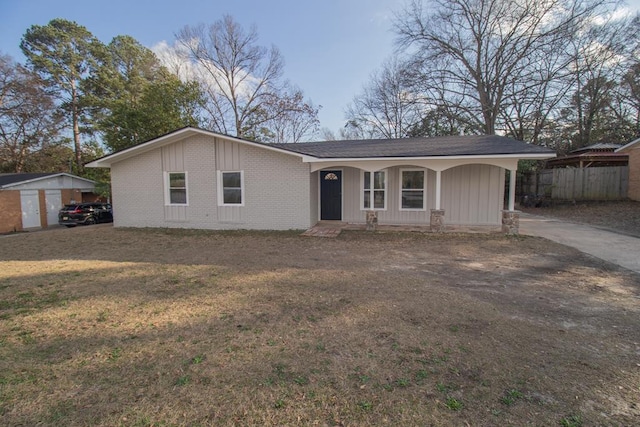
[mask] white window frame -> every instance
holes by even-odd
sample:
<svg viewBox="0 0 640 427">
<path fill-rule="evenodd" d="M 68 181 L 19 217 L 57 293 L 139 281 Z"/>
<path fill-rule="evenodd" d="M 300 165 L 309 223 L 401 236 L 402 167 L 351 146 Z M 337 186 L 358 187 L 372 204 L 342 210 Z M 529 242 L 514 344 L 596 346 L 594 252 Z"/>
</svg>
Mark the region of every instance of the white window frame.
<svg viewBox="0 0 640 427">
<path fill-rule="evenodd" d="M 189 204 L 188 177 L 188 173 L 185 171 L 164 171 L 165 202 L 165 206 L 188 206 Z M 186 202 L 184 203 L 171 203 L 171 199 L 170 194 L 172 188 L 170 186 L 170 174 L 184 174 L 185 178 L 185 185 L 184 189 Z M 177 189 L 184 187 L 175 187 Z"/>
<path fill-rule="evenodd" d="M 427 177 L 427 173 L 425 169 L 419 168 L 400 168 L 399 171 L 399 211 L 426 211 L 426 199 Z M 403 208 L 402 203 L 402 199 L 403 191 L 420 191 L 417 189 L 403 189 L 403 172 L 423 172 L 424 176 L 423 183 L 423 188 L 421 189 L 423 196 L 423 204 L 422 208 Z"/>
<path fill-rule="evenodd" d="M 384 169 L 372 172 L 361 170 L 360 177 L 360 185 L 359 189 L 360 193 L 360 209 L 364 211 L 386 211 L 388 202 L 388 178 L 389 174 L 387 169 Z M 374 191 L 384 191 L 384 208 L 374 208 Z M 384 173 L 384 188 L 375 190 L 374 186 L 374 178 L 375 174 L 380 172 Z M 369 208 L 365 208 L 364 203 L 364 195 L 365 191 L 370 191 L 370 202 L 371 206 Z M 366 171 L 370 173 L 370 188 L 367 190 L 365 190 L 365 175 Z"/>
<path fill-rule="evenodd" d="M 240 207 L 245 205 L 245 194 L 244 171 L 242 170 L 217 170 L 217 196 L 218 206 L 225 206 Z M 227 173 L 240 173 L 240 177 L 241 203 L 224 203 L 224 198 L 223 175 L 223 174 Z"/>
</svg>

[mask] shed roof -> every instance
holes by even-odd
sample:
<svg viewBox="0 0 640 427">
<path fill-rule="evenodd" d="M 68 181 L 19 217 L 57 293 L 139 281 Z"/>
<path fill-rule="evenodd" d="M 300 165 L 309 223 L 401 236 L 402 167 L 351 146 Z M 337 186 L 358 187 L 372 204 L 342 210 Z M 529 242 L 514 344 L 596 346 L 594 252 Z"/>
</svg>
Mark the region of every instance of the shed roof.
<svg viewBox="0 0 640 427">
<path fill-rule="evenodd" d="M 0 187 L 4 187 L 12 184 L 16 184 L 35 180 L 44 178 L 55 175 L 59 175 L 56 173 L 0 173 Z"/>
<path fill-rule="evenodd" d="M 96 183 L 94 181 L 66 173 L 53 172 L 55 173 L 0 173 L 0 189 L 11 187 L 27 183 L 59 176 L 67 176 L 92 183 Z"/>
<path fill-rule="evenodd" d="M 594 152 L 613 152 L 618 149 L 622 147 L 622 145 L 618 144 L 603 142 L 599 142 L 594 144 L 576 149 L 571 151 L 570 153 Z"/>
</svg>

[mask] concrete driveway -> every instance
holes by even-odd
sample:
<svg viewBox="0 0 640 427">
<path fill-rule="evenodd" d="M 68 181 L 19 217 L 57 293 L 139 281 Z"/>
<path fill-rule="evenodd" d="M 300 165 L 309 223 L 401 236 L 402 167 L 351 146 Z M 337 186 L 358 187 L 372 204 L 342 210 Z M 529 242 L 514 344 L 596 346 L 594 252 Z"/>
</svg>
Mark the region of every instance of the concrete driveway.
<svg viewBox="0 0 640 427">
<path fill-rule="evenodd" d="M 564 245 L 569 246 L 596 257 L 613 263 L 636 272 L 640 274 L 640 238 L 586 225 L 573 223 L 550 218 L 522 213 L 520 219 L 520 234 L 542 237 Z"/>
</svg>

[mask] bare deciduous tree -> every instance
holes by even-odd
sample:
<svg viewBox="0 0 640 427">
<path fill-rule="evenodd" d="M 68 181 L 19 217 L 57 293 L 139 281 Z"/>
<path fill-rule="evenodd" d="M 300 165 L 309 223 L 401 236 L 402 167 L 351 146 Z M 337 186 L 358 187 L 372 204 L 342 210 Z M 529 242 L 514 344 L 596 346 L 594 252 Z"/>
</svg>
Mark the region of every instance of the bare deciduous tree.
<svg viewBox="0 0 640 427">
<path fill-rule="evenodd" d="M 365 136 L 372 138 L 400 138 L 408 136 L 411 130 L 420 119 L 420 110 L 419 100 L 412 88 L 406 65 L 395 56 L 384 63 L 379 71 L 373 73 L 370 80 L 359 95 L 355 96 L 352 102 L 348 107 L 346 113 L 348 127 L 356 129 Z"/>
<path fill-rule="evenodd" d="M 503 118 L 512 117 L 513 99 L 527 99 L 520 95 L 537 93 L 542 88 L 545 94 L 549 88 L 542 87 L 566 66 L 562 60 L 549 60 L 548 56 L 559 46 L 573 36 L 581 25 L 598 11 L 603 2 L 596 0 L 434 0 L 428 1 L 429 8 L 425 9 L 421 1 L 415 0 L 397 17 L 395 26 L 399 44 L 411 52 L 421 66 L 422 94 L 436 107 L 454 104 L 482 129 L 483 133 L 493 134 L 508 127 Z M 530 120 L 541 115 L 540 107 L 547 104 L 549 98 L 535 98 L 531 100 L 536 108 L 519 106 L 519 113 Z M 446 94 L 445 100 L 432 96 L 433 92 Z"/>
<path fill-rule="evenodd" d="M 626 118 L 622 117 L 620 109 L 616 105 L 618 82 L 622 80 L 626 65 L 626 59 L 631 57 L 631 45 L 629 35 L 629 20 L 614 17 L 610 14 L 600 16 L 567 43 L 570 55 L 572 72 L 570 85 L 572 92 L 565 106 L 565 116 L 570 119 L 568 125 L 573 131 L 571 138 L 574 149 L 597 142 L 602 139 L 625 137 L 619 131 L 623 128 Z"/>
<path fill-rule="evenodd" d="M 61 121 L 61 117 L 55 114 L 56 108 L 53 98 L 46 92 L 44 84 L 35 74 L 14 63 L 9 56 L 0 56 L 0 171 L 7 172 L 23 172 L 29 156 L 52 144 L 58 134 Z"/>
<path fill-rule="evenodd" d="M 635 130 L 634 133 L 636 138 L 640 137 L 640 60 L 631 65 L 623 77 L 620 87 L 620 97 L 629 110 L 627 115 L 631 121 Z"/>
<path fill-rule="evenodd" d="M 301 135 L 297 120 L 313 124 L 317 119 L 317 109 L 304 107 L 297 94 L 292 98 L 288 83 L 283 78 L 284 62 L 279 50 L 274 46 L 268 48 L 258 45 L 258 36 L 255 26 L 247 32 L 229 15 L 209 26 L 184 27 L 177 36 L 179 44 L 188 55 L 187 59 L 196 65 L 191 73 L 201 84 L 208 98 L 206 107 L 211 127 L 216 131 L 241 137 L 260 138 L 260 135 L 269 134 L 267 139 L 283 135 L 282 124 L 285 117 L 295 116 L 289 136 L 297 136 Z M 268 129 L 273 124 L 279 125 L 279 129 Z"/>
<path fill-rule="evenodd" d="M 274 99 L 275 105 L 268 107 L 273 111 L 278 111 L 280 113 L 266 122 L 267 134 L 266 142 L 282 143 L 291 142 L 296 143 L 310 139 L 318 133 L 319 123 L 318 117 L 319 107 L 314 106 L 310 101 L 306 101 L 301 90 L 297 89 L 288 94 L 281 94 L 278 98 Z"/>
</svg>

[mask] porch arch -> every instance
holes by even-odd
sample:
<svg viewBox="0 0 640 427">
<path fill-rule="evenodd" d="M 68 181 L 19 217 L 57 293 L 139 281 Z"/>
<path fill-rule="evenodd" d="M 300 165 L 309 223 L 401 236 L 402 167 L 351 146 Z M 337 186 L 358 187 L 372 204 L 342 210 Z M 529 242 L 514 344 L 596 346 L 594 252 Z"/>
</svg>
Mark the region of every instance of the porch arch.
<svg viewBox="0 0 640 427">
<path fill-rule="evenodd" d="M 352 159 L 326 159 L 310 162 L 311 173 L 323 169 L 349 167 L 370 172 L 374 172 L 395 167 L 415 167 L 429 169 L 435 172 L 435 202 L 434 209 L 438 210 L 442 209 L 442 172 L 459 166 L 479 164 L 495 166 L 510 171 L 508 207 L 509 211 L 515 211 L 515 179 L 519 159 L 514 157 L 493 158 L 489 157 L 460 156 L 455 158 L 439 158 L 435 157 L 427 158 Z"/>
</svg>

